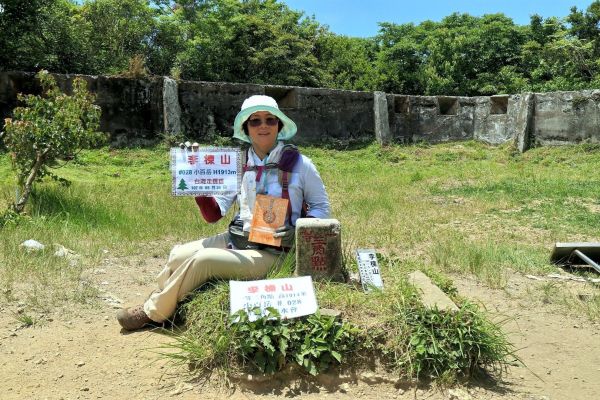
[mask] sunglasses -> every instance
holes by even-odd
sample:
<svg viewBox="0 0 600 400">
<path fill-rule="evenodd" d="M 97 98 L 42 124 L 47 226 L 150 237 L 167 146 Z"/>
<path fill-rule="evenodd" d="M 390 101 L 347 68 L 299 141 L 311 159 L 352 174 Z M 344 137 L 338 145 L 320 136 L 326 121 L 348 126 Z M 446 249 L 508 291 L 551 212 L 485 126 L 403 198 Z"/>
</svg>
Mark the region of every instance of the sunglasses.
<svg viewBox="0 0 600 400">
<path fill-rule="evenodd" d="M 278 125 L 279 121 L 279 119 L 275 117 L 267 117 L 267 118 L 263 120 L 259 118 L 255 118 L 249 119 L 247 121 L 248 125 L 252 127 L 260 127 L 263 122 L 268 126 L 274 126 Z"/>
</svg>

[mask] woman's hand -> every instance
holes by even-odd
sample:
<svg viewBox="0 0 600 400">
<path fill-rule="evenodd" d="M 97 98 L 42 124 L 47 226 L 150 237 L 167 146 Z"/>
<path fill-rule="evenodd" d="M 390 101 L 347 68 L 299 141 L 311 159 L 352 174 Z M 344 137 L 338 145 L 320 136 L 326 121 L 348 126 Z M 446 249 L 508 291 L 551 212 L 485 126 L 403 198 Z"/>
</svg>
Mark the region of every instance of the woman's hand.
<svg viewBox="0 0 600 400">
<path fill-rule="evenodd" d="M 287 225 L 285 225 L 276 229 L 273 235 L 274 238 L 282 238 L 281 245 L 283 247 L 293 247 L 295 243 L 295 227 Z"/>
<path fill-rule="evenodd" d="M 199 147 L 199 144 L 196 142 L 192 143 L 189 141 L 187 141 L 183 143 L 178 144 L 181 149 L 186 149 L 189 151 L 198 151 Z"/>
</svg>

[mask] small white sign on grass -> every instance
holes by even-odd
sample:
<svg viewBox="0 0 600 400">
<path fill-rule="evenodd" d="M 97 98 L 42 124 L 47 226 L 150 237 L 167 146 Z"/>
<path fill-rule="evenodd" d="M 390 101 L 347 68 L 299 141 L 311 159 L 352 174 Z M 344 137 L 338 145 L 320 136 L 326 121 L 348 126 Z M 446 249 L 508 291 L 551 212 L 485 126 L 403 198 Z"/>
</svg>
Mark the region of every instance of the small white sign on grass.
<svg viewBox="0 0 600 400">
<path fill-rule="evenodd" d="M 356 251 L 356 255 L 362 287 L 364 291 L 370 291 L 372 286 L 383 289 L 383 283 L 376 255 L 376 251 L 373 249 L 359 249 Z"/>
<path fill-rule="evenodd" d="M 250 310 L 259 307 L 263 315 L 267 307 L 272 307 L 278 310 L 282 318 L 294 318 L 312 314 L 316 312 L 318 307 L 311 276 L 251 281 L 230 281 L 230 313 L 233 314 L 242 309 L 247 311 L 251 322 L 258 317 Z"/>
<path fill-rule="evenodd" d="M 171 148 L 172 193 L 176 196 L 190 196 L 238 193 L 241 185 L 241 152 L 239 148 L 196 148 L 192 150 L 185 148 Z"/>
</svg>

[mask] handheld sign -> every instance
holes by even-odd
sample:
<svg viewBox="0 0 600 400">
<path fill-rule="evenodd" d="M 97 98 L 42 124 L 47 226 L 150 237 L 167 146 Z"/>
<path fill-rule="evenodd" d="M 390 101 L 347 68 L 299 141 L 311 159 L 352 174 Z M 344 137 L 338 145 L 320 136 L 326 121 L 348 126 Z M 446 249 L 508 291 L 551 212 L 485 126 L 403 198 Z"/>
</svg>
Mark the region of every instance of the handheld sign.
<svg viewBox="0 0 600 400">
<path fill-rule="evenodd" d="M 241 153 L 240 148 L 199 148 L 195 147 L 190 150 L 186 148 L 171 148 L 172 195 L 177 196 L 187 196 L 210 195 L 239 193 L 241 185 L 242 170 Z"/>
<path fill-rule="evenodd" d="M 252 281 L 230 281 L 230 313 L 233 314 L 240 310 L 246 310 L 251 321 L 257 320 L 257 315 L 250 311 L 258 306 L 264 316 L 266 307 L 272 307 L 278 310 L 282 319 L 299 317 L 312 314 L 317 311 L 317 303 L 311 276 L 276 279 Z"/>
<path fill-rule="evenodd" d="M 363 290 L 367 292 L 370 291 L 372 286 L 383 290 L 383 284 L 377 259 L 375 249 L 358 249 L 356 252 L 356 256 Z"/>
</svg>

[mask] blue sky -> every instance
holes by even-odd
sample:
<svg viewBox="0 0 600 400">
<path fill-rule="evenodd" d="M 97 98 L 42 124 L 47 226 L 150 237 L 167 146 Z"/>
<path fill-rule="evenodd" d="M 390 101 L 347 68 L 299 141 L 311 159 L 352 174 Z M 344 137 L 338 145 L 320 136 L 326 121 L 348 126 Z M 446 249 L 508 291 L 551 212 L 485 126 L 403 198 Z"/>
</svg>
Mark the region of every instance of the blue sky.
<svg viewBox="0 0 600 400">
<path fill-rule="evenodd" d="M 376 35 L 378 30 L 377 22 L 410 23 L 418 24 L 425 20 L 439 21 L 444 17 L 454 12 L 466 13 L 476 16 L 500 12 L 512 18 L 514 22 L 520 25 L 525 25 L 529 23 L 529 15 L 538 14 L 544 17 L 564 17 L 568 15 L 572 6 L 585 10 L 594 0 L 438 0 L 285 0 L 280 0 L 295 10 L 302 10 L 308 15 L 314 15 L 319 23 L 328 25 L 332 32 L 349 36 L 368 37 Z"/>
</svg>

